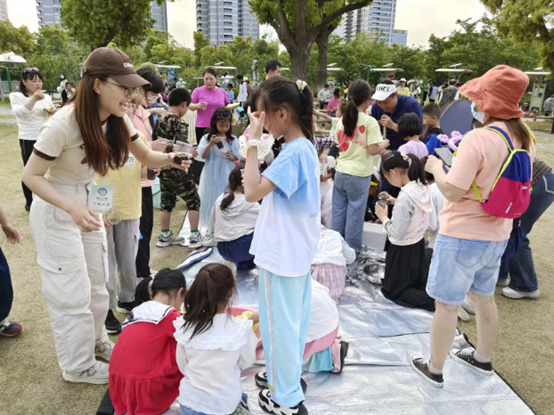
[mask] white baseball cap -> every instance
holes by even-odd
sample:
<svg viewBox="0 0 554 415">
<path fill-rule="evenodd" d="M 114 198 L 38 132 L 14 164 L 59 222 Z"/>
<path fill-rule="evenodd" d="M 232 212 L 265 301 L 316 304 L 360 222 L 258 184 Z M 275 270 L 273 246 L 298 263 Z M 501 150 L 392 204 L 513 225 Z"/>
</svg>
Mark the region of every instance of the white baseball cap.
<svg viewBox="0 0 554 415">
<path fill-rule="evenodd" d="M 378 101 L 382 101 L 386 100 L 389 96 L 396 92 L 396 86 L 393 84 L 378 84 L 376 87 L 375 93 L 372 97 L 372 99 L 374 99 Z"/>
<path fill-rule="evenodd" d="M 407 82 L 405 78 L 402 78 L 398 81 L 401 82 Z"/>
<path fill-rule="evenodd" d="M 249 80 L 248 77 L 244 77 L 243 80 L 244 81 L 248 81 Z"/>
</svg>

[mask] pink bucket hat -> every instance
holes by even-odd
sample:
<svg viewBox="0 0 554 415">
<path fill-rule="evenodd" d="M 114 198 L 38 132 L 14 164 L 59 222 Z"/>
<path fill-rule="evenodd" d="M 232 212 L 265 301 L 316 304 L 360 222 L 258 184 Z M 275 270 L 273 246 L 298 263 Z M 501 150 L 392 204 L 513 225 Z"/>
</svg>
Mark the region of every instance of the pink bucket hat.
<svg viewBox="0 0 554 415">
<path fill-rule="evenodd" d="M 521 118 L 524 114 L 519 108 L 519 103 L 529 84 L 529 77 L 519 70 L 505 65 L 500 65 L 493 68 L 480 77 L 472 80 L 468 82 L 459 89 L 460 93 L 468 98 L 479 106 L 482 112 L 496 118 L 507 120 L 513 118 Z"/>
</svg>

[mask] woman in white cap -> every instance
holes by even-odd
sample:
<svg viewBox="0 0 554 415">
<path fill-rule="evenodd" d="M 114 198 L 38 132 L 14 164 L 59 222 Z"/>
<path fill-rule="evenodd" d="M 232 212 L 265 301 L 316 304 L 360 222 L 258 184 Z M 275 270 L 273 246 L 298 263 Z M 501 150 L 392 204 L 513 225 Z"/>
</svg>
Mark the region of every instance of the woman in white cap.
<svg viewBox="0 0 554 415">
<path fill-rule="evenodd" d="M 410 96 L 411 96 L 410 91 L 410 90 L 407 86 L 407 82 L 405 78 L 401 78 L 399 82 L 399 86 L 397 88 L 397 92 L 399 95 Z"/>
<path fill-rule="evenodd" d="M 83 77 L 71 101 L 51 118 L 41 130 L 23 175 L 24 182 L 36 195 L 30 214 L 31 229 L 35 240 L 41 272 L 42 290 L 48 309 L 55 340 L 58 361 L 66 381 L 82 383 L 108 384 L 108 364 L 96 360 L 95 356 L 109 361 L 114 345 L 108 338 L 104 328 L 108 307 L 109 297 L 106 285 L 108 278 L 108 264 L 106 235 L 101 216 L 90 207 L 105 203 L 104 208 L 109 209 L 113 198 L 114 189 L 109 186 L 94 186 L 95 175 L 104 176 L 108 170 L 124 166 L 130 153 L 145 166 L 160 167 L 174 163 L 174 155 L 154 152 L 138 138 L 138 134 L 126 114 L 126 107 L 141 86 L 149 85 L 147 81 L 137 75 L 127 55 L 117 50 L 104 47 L 91 52 L 83 67 Z M 186 169 L 190 162 L 184 162 L 181 168 Z"/>
</svg>

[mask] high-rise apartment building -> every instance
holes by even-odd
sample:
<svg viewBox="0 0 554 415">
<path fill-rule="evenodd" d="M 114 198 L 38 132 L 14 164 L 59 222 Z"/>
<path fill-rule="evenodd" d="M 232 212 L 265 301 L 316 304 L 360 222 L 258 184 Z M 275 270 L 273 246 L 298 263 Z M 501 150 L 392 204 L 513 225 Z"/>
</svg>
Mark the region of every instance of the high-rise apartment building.
<svg viewBox="0 0 554 415">
<path fill-rule="evenodd" d="M 7 21 L 8 19 L 7 0 L 0 0 L 0 21 Z"/>
<path fill-rule="evenodd" d="M 345 15 L 341 23 L 341 32 L 348 42 L 354 39 L 357 33 L 375 34 L 380 40 L 390 46 L 395 43 L 405 47 L 407 40 L 407 31 L 401 30 L 395 35 L 395 20 L 397 0 L 376 0 L 369 6 L 356 10 L 350 12 Z"/>
<path fill-rule="evenodd" d="M 57 24 L 61 26 L 60 11 L 60 0 L 36 0 L 37 11 L 39 27 L 46 25 L 53 25 Z"/>
<path fill-rule="evenodd" d="M 225 44 L 234 40 L 235 36 L 251 37 L 256 41 L 259 37 L 259 26 L 256 16 L 252 13 L 248 4 L 248 0 L 196 0 L 197 24 L 197 30 L 203 32 L 204 36 L 209 39 L 211 45 L 220 45 Z"/>
<path fill-rule="evenodd" d="M 151 16 L 155 21 L 154 25 L 154 29 L 160 30 L 168 32 L 167 5 L 165 1 L 161 6 L 155 1 L 151 1 L 150 5 L 151 7 Z"/>
<path fill-rule="evenodd" d="M 60 0 L 36 0 L 37 13 L 38 17 L 39 25 L 41 27 L 45 25 L 53 25 L 57 24 L 61 27 L 60 8 Z M 159 30 L 168 31 L 167 8 L 166 3 L 159 5 L 153 0 L 151 3 L 151 16 L 155 21 L 154 28 Z M 0 14 L 1 16 L 2 3 L 7 0 L 0 0 Z"/>
</svg>

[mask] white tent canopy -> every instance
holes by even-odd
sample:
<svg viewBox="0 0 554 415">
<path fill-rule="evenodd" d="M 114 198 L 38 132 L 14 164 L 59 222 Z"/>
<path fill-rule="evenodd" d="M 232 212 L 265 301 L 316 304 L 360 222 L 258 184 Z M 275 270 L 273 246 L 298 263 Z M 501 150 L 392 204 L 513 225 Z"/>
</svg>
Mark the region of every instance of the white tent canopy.
<svg viewBox="0 0 554 415">
<path fill-rule="evenodd" d="M 448 68 L 439 68 L 441 69 L 436 69 L 435 73 L 436 72 L 445 73 L 472 73 L 473 71 L 469 69 Z"/>
<path fill-rule="evenodd" d="M 22 57 L 17 55 L 13 52 L 7 52 L 9 53 L 0 54 L 0 63 L 15 63 L 13 64 L 22 63 L 26 63 L 27 61 Z"/>
</svg>

